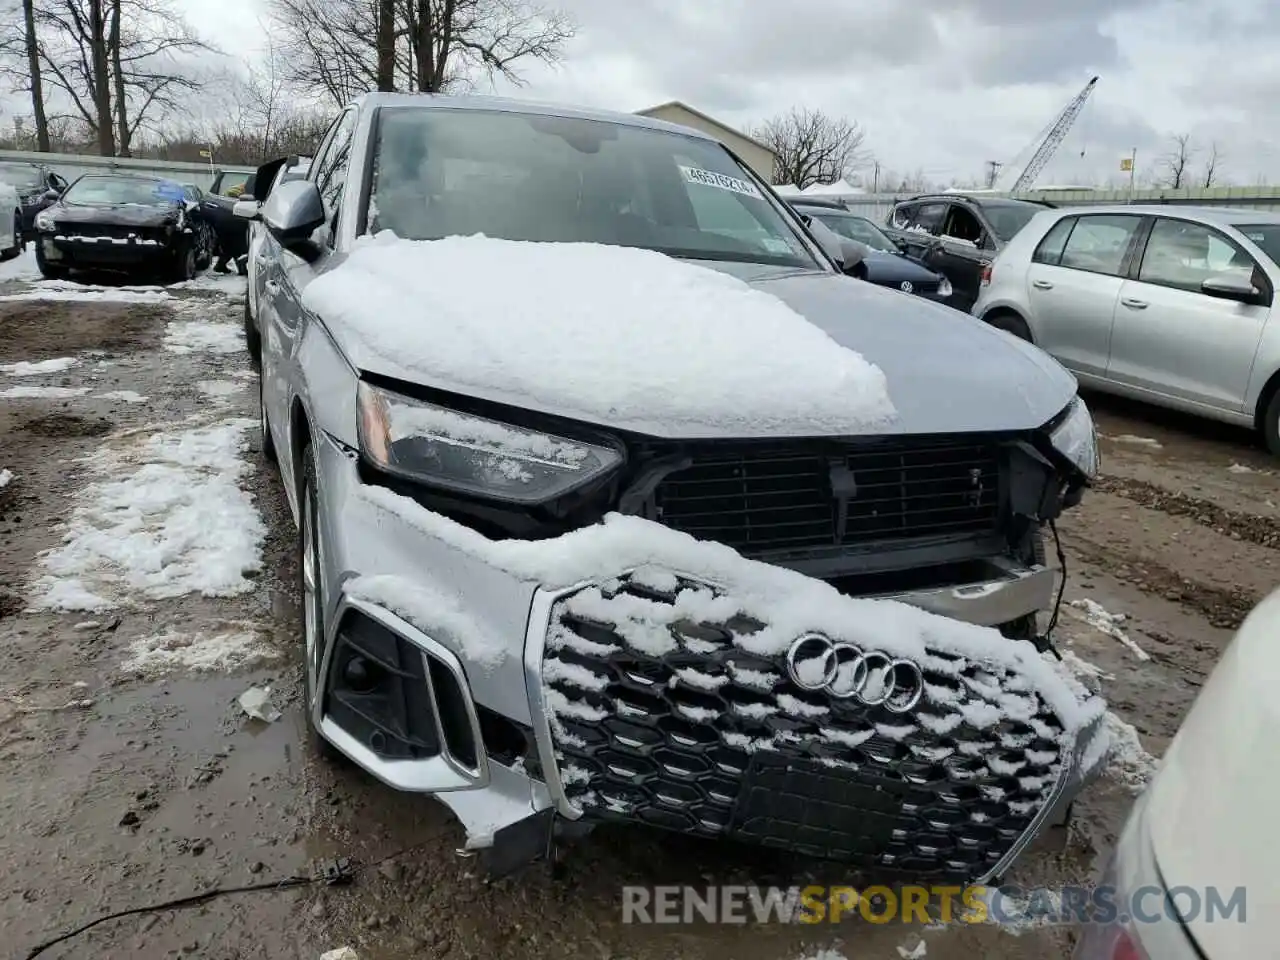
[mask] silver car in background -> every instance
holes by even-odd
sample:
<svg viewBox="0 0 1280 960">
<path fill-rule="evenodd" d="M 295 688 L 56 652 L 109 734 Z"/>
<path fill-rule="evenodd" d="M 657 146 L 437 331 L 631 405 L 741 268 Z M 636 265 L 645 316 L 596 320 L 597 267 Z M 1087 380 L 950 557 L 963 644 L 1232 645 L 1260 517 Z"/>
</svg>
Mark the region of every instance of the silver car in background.
<svg viewBox="0 0 1280 960">
<path fill-rule="evenodd" d="M 1280 214 L 1253 210 L 1133 205 L 1050 210 L 1035 216 L 990 266 L 972 314 L 1043 348 L 1076 375 L 1081 385 L 1259 430 L 1271 451 L 1280 455 L 1280 328 L 1269 323 L 1280 275 Z"/>
</svg>

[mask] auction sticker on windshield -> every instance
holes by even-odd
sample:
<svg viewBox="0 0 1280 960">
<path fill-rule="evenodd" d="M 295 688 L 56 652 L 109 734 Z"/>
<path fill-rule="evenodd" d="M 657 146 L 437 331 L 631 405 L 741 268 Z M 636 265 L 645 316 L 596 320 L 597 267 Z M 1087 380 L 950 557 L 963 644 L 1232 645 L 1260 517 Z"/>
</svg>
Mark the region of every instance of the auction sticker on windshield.
<svg viewBox="0 0 1280 960">
<path fill-rule="evenodd" d="M 758 189 L 749 181 L 731 176 L 699 168 L 681 165 L 680 169 L 683 175 L 688 182 L 726 190 L 747 196 L 756 197 L 760 196 Z"/>
</svg>

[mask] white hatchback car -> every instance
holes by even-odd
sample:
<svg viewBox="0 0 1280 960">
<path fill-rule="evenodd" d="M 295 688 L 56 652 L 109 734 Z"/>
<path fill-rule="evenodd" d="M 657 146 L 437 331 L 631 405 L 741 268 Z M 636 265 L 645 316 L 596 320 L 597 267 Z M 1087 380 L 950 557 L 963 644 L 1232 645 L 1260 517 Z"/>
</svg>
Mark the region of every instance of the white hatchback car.
<svg viewBox="0 0 1280 960">
<path fill-rule="evenodd" d="M 1280 215 L 1271 212 L 1163 205 L 1054 209 L 1039 214 L 1011 241 L 987 270 L 972 314 L 1039 346 L 1073 372 L 1082 385 L 1258 429 L 1272 451 L 1280 455 L 1280 326 L 1269 325 L 1280 280 Z"/>
<path fill-rule="evenodd" d="M 18 256 L 24 248 L 22 229 L 21 208 L 21 201 L 16 188 L 4 182 L 0 182 L 0 261 L 10 260 Z"/>
<path fill-rule="evenodd" d="M 1250 614 L 1199 694 L 1198 699 L 1165 754 L 1160 772 L 1134 807 L 1100 889 L 1112 895 L 1112 922 L 1088 927 L 1076 950 L 1074 960 L 1232 960 L 1249 957 L 1275 957 L 1280 914 L 1280 886 L 1274 870 L 1277 845 L 1276 795 L 1280 787 L 1280 766 L 1275 733 L 1280 721 L 1280 705 L 1273 689 L 1280 672 L 1280 649 L 1274 641 L 1280 625 L 1280 594 L 1277 590 Z"/>
</svg>

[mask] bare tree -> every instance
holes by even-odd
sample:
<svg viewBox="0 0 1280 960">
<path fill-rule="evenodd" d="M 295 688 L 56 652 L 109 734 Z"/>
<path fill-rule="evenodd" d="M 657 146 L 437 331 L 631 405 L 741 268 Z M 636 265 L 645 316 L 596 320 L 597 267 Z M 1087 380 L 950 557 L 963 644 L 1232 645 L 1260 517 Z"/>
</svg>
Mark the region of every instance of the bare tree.
<svg viewBox="0 0 1280 960">
<path fill-rule="evenodd" d="M 1173 147 L 1159 159 L 1159 167 L 1162 172 L 1161 185 L 1174 189 L 1185 187 L 1189 178 L 1189 166 L 1195 152 L 1190 133 L 1173 136 Z"/>
<path fill-rule="evenodd" d="M 1217 142 L 1215 141 L 1210 144 L 1209 154 L 1203 170 L 1202 186 L 1206 189 L 1213 187 L 1221 178 L 1221 169 L 1224 158 Z"/>
<path fill-rule="evenodd" d="M 72 112 L 90 128 L 101 155 L 130 155 L 132 140 L 140 128 L 165 111 L 177 109 L 180 93 L 198 88 L 198 79 L 188 72 L 178 57 L 207 48 L 186 26 L 165 0 L 23 0 L 32 3 L 33 30 L 37 30 L 36 59 L 41 80 L 62 93 Z"/>
<path fill-rule="evenodd" d="M 38 151 L 48 152 L 50 148 L 50 140 L 48 122 L 45 109 L 38 37 L 35 16 L 34 0 L 22 0 L 24 24 L 24 51 L 26 55 L 33 117 Z"/>
<path fill-rule="evenodd" d="M 475 75 L 500 76 L 519 83 L 519 64 L 531 61 L 556 62 L 575 29 L 568 15 L 526 0 L 272 0 L 273 19 L 290 67 L 291 82 L 340 106 L 367 89 L 403 89 L 433 92 L 444 91 Z"/>
<path fill-rule="evenodd" d="M 866 162 L 869 156 L 864 147 L 865 134 L 857 123 L 844 118 L 833 118 L 818 110 L 797 107 L 767 121 L 755 131 L 754 136 L 772 149 L 776 157 L 774 181 L 780 184 L 793 184 L 802 189 L 818 183 L 831 183 L 851 173 L 854 168 Z"/>
</svg>

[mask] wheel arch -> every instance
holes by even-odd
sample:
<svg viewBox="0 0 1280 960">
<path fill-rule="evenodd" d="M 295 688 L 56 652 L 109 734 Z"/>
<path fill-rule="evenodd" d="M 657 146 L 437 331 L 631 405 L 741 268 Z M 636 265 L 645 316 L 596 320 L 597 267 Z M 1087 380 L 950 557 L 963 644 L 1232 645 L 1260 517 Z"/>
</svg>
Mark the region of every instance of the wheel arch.
<svg viewBox="0 0 1280 960">
<path fill-rule="evenodd" d="M 295 396 L 290 409 L 290 427 L 289 431 L 291 479 L 296 492 L 300 495 L 303 472 L 302 467 L 302 456 L 311 444 L 313 435 L 310 418 L 300 397 Z"/>
<path fill-rule="evenodd" d="M 1254 410 L 1254 427 L 1260 431 L 1265 428 L 1265 416 L 1268 408 L 1273 398 L 1280 389 L 1280 369 L 1276 369 L 1270 376 L 1261 389 Z"/>
<path fill-rule="evenodd" d="M 1035 335 L 1031 325 L 1021 311 L 1009 305 L 1000 304 L 990 307 L 983 312 L 980 318 L 983 322 L 993 326 L 1000 326 L 994 321 L 1002 317 L 1015 319 L 1027 330 L 1030 342 L 1035 345 Z"/>
</svg>

